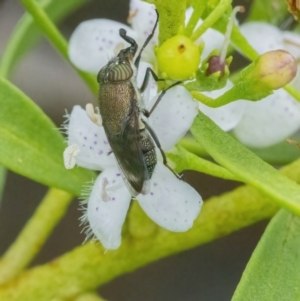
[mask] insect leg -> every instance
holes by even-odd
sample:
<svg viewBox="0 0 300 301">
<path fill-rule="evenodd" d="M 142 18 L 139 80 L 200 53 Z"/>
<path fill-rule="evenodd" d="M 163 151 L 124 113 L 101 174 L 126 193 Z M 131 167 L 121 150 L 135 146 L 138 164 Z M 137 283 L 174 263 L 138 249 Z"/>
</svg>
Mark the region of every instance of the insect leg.
<svg viewBox="0 0 300 301">
<path fill-rule="evenodd" d="M 150 126 L 143 120 L 143 122 L 145 125 L 145 127 L 148 131 L 152 137 L 156 145 L 159 149 L 163 158 L 163 163 L 176 177 L 180 179 L 179 175 L 176 174 L 173 170 L 167 163 L 167 159 L 165 154 L 161 147 L 161 145 L 158 138 L 156 134 Z"/>
<path fill-rule="evenodd" d="M 159 81 L 165 81 L 165 79 L 158 78 L 158 77 L 154 71 L 149 67 L 146 69 L 146 73 L 142 84 L 140 88 L 141 93 L 143 93 L 145 90 L 147 86 L 149 81 L 150 75 L 151 74 L 153 78 L 156 82 Z"/>
<path fill-rule="evenodd" d="M 168 87 L 169 88 L 164 89 L 161 93 L 152 107 L 150 111 L 145 110 L 144 113 L 145 116 L 148 117 L 150 116 L 161 100 L 167 91 L 173 87 L 181 83 L 182 83 L 182 81 L 178 81 L 176 82 Z"/>
<path fill-rule="evenodd" d="M 154 33 L 156 29 L 159 19 L 159 14 L 157 10 L 155 10 L 157 15 L 157 18 L 154 26 L 151 33 L 150 34 L 147 38 L 142 47 L 138 55 L 135 60 L 134 64 L 136 68 L 138 68 L 142 53 L 145 48 L 151 39 L 154 35 Z"/>
</svg>

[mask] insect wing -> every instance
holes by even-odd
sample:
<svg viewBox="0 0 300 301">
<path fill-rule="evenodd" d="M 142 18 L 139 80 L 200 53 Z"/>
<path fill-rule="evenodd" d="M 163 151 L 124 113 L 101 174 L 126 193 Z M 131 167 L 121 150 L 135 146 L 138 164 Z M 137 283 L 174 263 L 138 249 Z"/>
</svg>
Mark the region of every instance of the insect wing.
<svg viewBox="0 0 300 301">
<path fill-rule="evenodd" d="M 139 119 L 139 115 L 138 110 L 133 110 L 129 115 L 124 122 L 123 126 L 123 130 L 121 134 L 117 135 L 108 135 L 108 139 L 110 143 L 112 149 L 114 153 L 123 176 L 124 181 L 130 192 L 131 192 L 132 196 L 136 196 L 141 193 L 146 195 L 149 191 L 150 185 L 150 178 L 145 160 L 143 154 L 141 147 L 140 138 Z"/>
</svg>

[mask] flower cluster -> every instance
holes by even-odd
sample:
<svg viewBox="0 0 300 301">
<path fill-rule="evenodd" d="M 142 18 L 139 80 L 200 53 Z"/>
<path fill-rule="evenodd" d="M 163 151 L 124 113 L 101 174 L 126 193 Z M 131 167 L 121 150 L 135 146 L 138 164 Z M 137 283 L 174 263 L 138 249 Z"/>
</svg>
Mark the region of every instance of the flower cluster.
<svg viewBox="0 0 300 301">
<path fill-rule="evenodd" d="M 300 104 L 288 93 L 281 88 L 269 96 L 258 102 L 240 100 L 218 108 L 211 108 L 199 102 L 199 109 L 213 120 L 225 131 L 233 130 L 235 136 L 246 145 L 259 148 L 271 146 L 283 140 L 297 131 L 300 127 Z M 96 73 L 107 62 L 107 55 L 112 56 L 123 46 L 123 42 L 118 35 L 118 30 L 121 26 L 126 28 L 129 34 L 141 43 L 150 33 L 156 18 L 154 11 L 154 6 L 138 0 L 130 0 L 130 13 L 131 28 L 119 23 L 108 20 L 92 20 L 82 23 L 73 34 L 70 41 L 70 58 L 75 65 L 85 71 Z M 252 22 L 241 25 L 240 30 L 246 36 L 249 43 L 261 54 L 271 50 L 282 49 L 289 51 L 299 62 L 300 54 L 300 37 L 294 33 L 282 31 L 274 26 L 263 22 Z M 202 59 L 206 58 L 213 49 L 221 49 L 225 37 L 214 29 L 208 29 L 196 43 L 204 42 L 205 46 L 201 56 Z M 153 47 L 157 42 L 157 35 L 155 35 L 146 50 L 143 60 L 156 65 L 153 53 Z M 233 86 L 229 80 L 223 89 L 202 93 L 213 98 L 220 96 Z M 300 88 L 300 75 L 291 83 L 298 89 Z M 186 15 L 187 20 L 191 15 L 192 11 L 188 9 Z"/>
<path fill-rule="evenodd" d="M 267 147 L 280 141 L 292 134 L 300 128 L 300 104 L 284 90 L 277 90 L 271 95 L 258 102 L 239 100 L 218 108 L 211 108 L 193 100 L 189 92 L 181 86 L 176 86 L 168 91 L 148 121 L 157 135 L 165 151 L 169 150 L 189 129 L 199 109 L 226 131 L 232 131 L 239 140 L 246 145 L 254 147 Z M 89 222 L 93 233 L 108 250 L 118 248 L 121 242 L 121 230 L 131 200 L 131 196 L 124 183 L 102 127 L 93 123 L 82 108 L 76 106 L 70 115 L 67 130 L 69 146 L 64 153 L 66 167 L 77 165 L 102 172 L 95 182 L 90 195 L 83 220 Z M 120 50 L 126 47 L 124 40 L 119 35 L 119 28 L 125 28 L 129 36 L 133 37 L 140 46 L 149 35 L 156 21 L 155 7 L 139 0 L 131 0 L 129 19 L 130 27 L 111 20 L 99 19 L 85 21 L 78 26 L 71 37 L 69 47 L 69 56 L 73 64 L 82 70 L 96 74 L 107 63 L 108 59 L 118 54 Z M 186 231 L 191 227 L 201 208 L 202 200 L 192 187 L 175 177 L 160 161 L 153 174 L 151 190 L 148 195 L 138 195 L 137 200 L 148 216 L 159 225 L 171 231 Z M 242 25 L 241 29 L 251 45 L 261 54 L 274 49 L 285 49 L 292 53 L 299 62 L 300 38 L 295 34 L 284 32 L 266 23 L 255 22 Z M 157 31 L 143 53 L 137 77 L 138 86 L 140 86 L 147 67 L 158 66 L 153 50 L 158 40 Z M 198 45 L 204 41 L 205 46 L 200 59 L 206 58 L 214 48 L 221 48 L 225 36 L 212 29 L 208 29 L 195 44 Z M 151 81 L 143 96 L 147 108 L 151 108 L 157 97 L 157 87 L 155 81 Z M 217 97 L 232 87 L 232 83 L 229 80 L 223 89 L 203 93 L 213 98 Z M 298 89 L 300 84 L 297 78 L 292 82 Z M 94 118 L 100 122 L 101 117 L 95 114 Z M 187 18 L 191 15 L 191 11 L 187 11 Z"/>
<path fill-rule="evenodd" d="M 219 108 L 212 108 L 200 103 L 199 107 L 201 111 L 212 119 L 225 131 L 233 130 L 234 135 L 244 144 L 252 147 L 261 148 L 273 145 L 283 140 L 297 131 L 300 127 L 300 105 L 289 93 L 282 89 L 278 89 L 272 94 L 257 102 L 247 101 L 242 100 L 231 103 Z M 249 22 L 240 26 L 241 31 L 252 46 L 260 54 L 270 51 L 280 49 L 286 50 L 292 54 L 299 63 L 300 56 L 300 36 L 294 33 L 282 31 L 274 26 L 264 22 Z M 232 83 L 229 80 L 224 88 L 210 92 L 204 92 L 205 95 L 215 98 L 221 95 L 232 87 Z M 214 35 L 214 46 L 221 47 L 223 41 L 221 36 Z M 300 73 L 291 83 L 296 89 L 300 89 Z M 206 43 L 209 43 L 209 37 L 207 33 L 203 35 Z"/>
</svg>

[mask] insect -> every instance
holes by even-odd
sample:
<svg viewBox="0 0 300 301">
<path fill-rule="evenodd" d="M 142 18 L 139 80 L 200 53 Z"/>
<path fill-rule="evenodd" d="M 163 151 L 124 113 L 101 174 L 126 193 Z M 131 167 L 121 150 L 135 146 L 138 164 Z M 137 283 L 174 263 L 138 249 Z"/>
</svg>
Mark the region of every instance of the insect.
<svg viewBox="0 0 300 301">
<path fill-rule="evenodd" d="M 138 48 L 136 41 L 132 38 L 128 36 L 125 29 L 120 29 L 119 33 L 122 38 L 131 45 L 127 49 L 122 49 L 116 57 L 108 62 L 99 72 L 97 78 L 100 85 L 99 94 L 99 106 L 102 119 L 102 124 L 112 150 L 116 158 L 123 175 L 123 178 L 132 196 L 140 194 L 148 194 L 150 190 L 150 181 L 157 162 L 155 143 L 161 151 L 165 165 L 167 165 L 166 157 L 154 132 L 142 116 L 149 117 L 154 109 L 165 93 L 167 89 L 162 92 L 150 112 L 145 109 L 142 94 L 147 86 L 151 74 L 156 81 L 160 80 L 151 68 L 147 68 L 144 80 L 140 88 L 138 88 L 136 78 L 142 52 L 153 36 L 158 23 L 159 16 L 157 12 L 157 19 L 152 31 L 146 40 L 134 62 L 133 61 Z"/>
</svg>

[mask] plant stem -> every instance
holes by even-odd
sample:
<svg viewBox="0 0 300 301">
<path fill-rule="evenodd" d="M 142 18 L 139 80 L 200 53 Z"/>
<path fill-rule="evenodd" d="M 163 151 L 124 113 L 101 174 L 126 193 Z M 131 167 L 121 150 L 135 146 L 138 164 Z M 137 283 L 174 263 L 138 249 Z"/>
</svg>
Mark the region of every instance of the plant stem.
<svg viewBox="0 0 300 301">
<path fill-rule="evenodd" d="M 40 250 L 57 223 L 65 213 L 72 199 L 72 195 L 64 191 L 53 188 L 49 190 L 31 218 L 24 227 L 18 237 L 2 257 L 0 263 L 0 283 L 3 283 L 16 275 L 20 271 L 29 264 L 34 257 Z"/>
<path fill-rule="evenodd" d="M 6 179 L 6 168 L 0 165 L 0 207 L 1 209 L 1 205 L 3 193 L 5 185 Z"/>
<path fill-rule="evenodd" d="M 203 244 L 252 224 L 256 222 L 271 217 L 279 209 L 268 197 L 250 186 L 242 186 L 228 193 L 210 199 L 205 202 L 201 213 L 196 220 L 192 229 L 184 233 L 172 233 L 159 228 L 154 236 L 136 239 L 131 236 L 125 237 L 119 250 L 106 252 L 99 244 L 91 243 L 79 247 L 50 263 L 31 269 L 20 276 L 17 282 L 13 280 L 0 287 L 0 300 L 21 301 L 30 301 L 34 300 L 49 301 L 55 298 L 66 298 L 88 290 L 92 290 L 118 276 L 136 269 L 149 263 L 164 257 L 189 249 L 198 245 Z M 283 168 L 280 172 L 300 184 L 300 159 Z"/>
<path fill-rule="evenodd" d="M 236 176 L 230 172 L 225 168 L 219 165 L 197 156 L 191 153 L 184 148 L 179 145 L 166 155 L 170 159 L 171 163 L 175 163 L 175 169 L 177 172 L 181 172 L 185 170 L 192 170 L 197 171 L 213 176 L 229 180 L 240 181 L 239 177 Z"/>
<path fill-rule="evenodd" d="M 206 7 L 206 5 L 205 1 L 199 1 L 195 3 L 193 8 L 193 12 L 189 20 L 185 29 L 185 35 L 189 38 L 192 34 L 194 30 Z"/>
<path fill-rule="evenodd" d="M 88 290 L 92 290 L 118 276 L 129 272 L 164 257 L 192 248 L 228 234 L 259 221 L 273 216 L 279 208 L 265 196 L 250 186 L 244 186 L 227 193 L 205 201 L 201 213 L 190 230 L 184 233 L 173 233 L 157 227 L 155 234 L 141 239 L 130 236 L 123 238 L 121 247 L 117 250 L 106 252 L 98 243 L 88 243 L 75 249 L 52 262 L 32 269 L 24 273 L 19 277 L 17 282 L 13 279 L 0 288 L 0 300 L 21 301 L 30 301 L 34 300 L 49 301 L 55 298 L 67 298 Z M 300 171 L 300 161 L 296 166 Z M 300 180 L 300 173 L 297 180 Z"/>
<path fill-rule="evenodd" d="M 21 0 L 21 2 L 24 6 L 28 13 L 30 13 L 35 21 L 44 33 L 55 47 L 62 55 L 69 62 L 68 53 L 68 44 L 64 37 L 61 34 L 57 28 L 41 7 L 36 1 L 32 0 Z M 95 77 L 89 74 L 76 69 L 76 70 L 83 80 L 88 86 L 95 95 L 98 90 L 98 85 L 97 85 Z"/>
<path fill-rule="evenodd" d="M 241 33 L 238 26 L 236 25 L 234 25 L 231 36 L 231 40 L 235 47 L 239 49 L 243 54 L 245 56 L 250 60 L 253 61 L 257 59 L 259 55 L 258 53 L 252 46 L 248 41 L 245 36 Z"/>
<path fill-rule="evenodd" d="M 299 102 L 300 102 L 300 91 L 296 90 L 291 84 L 289 84 L 285 86 L 284 89 Z"/>
<path fill-rule="evenodd" d="M 210 14 L 203 22 L 194 32 L 191 37 L 191 38 L 193 41 L 197 41 L 200 36 L 209 28 L 213 26 L 212 25 L 216 23 L 225 12 L 225 11 L 231 7 L 232 0 L 220 0 L 220 1 L 213 11 Z"/>
<path fill-rule="evenodd" d="M 191 248 L 208 242 L 238 230 L 274 215 L 278 208 L 268 197 L 250 186 L 242 186 L 228 193 L 209 199 L 204 203 L 201 215 L 197 218 L 192 229 L 184 233 L 172 233 L 159 228 L 154 236 L 136 239 L 130 236 L 124 238 L 121 246 L 118 250 L 106 252 L 99 244 L 91 243 L 79 247 L 49 263 L 29 270 L 18 277 L 17 282 L 13 279 L 0 287 L 0 300 L 19 301 L 30 301 L 34 300 L 49 301 L 55 298 L 67 298 L 95 288 L 122 274 L 129 272 L 156 260 Z M 280 170 L 283 174 L 295 182 L 300 183 L 300 159 Z"/>
</svg>

